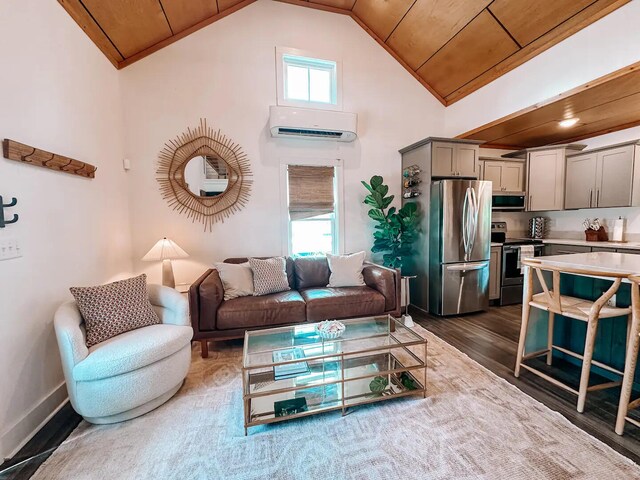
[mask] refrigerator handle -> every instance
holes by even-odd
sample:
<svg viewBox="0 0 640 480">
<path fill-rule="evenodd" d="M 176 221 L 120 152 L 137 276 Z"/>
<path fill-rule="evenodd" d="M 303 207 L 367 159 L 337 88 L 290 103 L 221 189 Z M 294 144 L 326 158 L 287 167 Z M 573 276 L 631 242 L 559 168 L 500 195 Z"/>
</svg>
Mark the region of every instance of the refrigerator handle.
<svg viewBox="0 0 640 480">
<path fill-rule="evenodd" d="M 466 262 L 469 258 L 469 251 L 470 253 L 469 244 L 469 218 L 470 188 L 467 188 L 463 204 L 462 213 L 462 230 L 464 253 L 464 259 Z"/>
<path fill-rule="evenodd" d="M 484 269 L 488 266 L 488 262 L 484 262 L 480 263 L 466 263 L 454 265 L 447 266 L 446 269 L 448 271 L 471 271 Z"/>
<path fill-rule="evenodd" d="M 478 220 L 479 208 L 477 196 L 475 189 L 470 188 L 471 204 L 472 204 L 471 213 L 471 230 L 469 233 L 470 236 L 469 241 L 469 253 L 472 251 L 474 246 L 476 237 Z"/>
</svg>

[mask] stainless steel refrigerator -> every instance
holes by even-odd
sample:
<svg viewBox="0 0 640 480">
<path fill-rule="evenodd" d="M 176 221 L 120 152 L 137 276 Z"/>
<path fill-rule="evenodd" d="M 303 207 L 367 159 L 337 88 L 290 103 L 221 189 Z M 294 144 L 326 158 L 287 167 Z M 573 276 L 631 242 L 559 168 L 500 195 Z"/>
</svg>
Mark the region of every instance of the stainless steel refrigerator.
<svg viewBox="0 0 640 480">
<path fill-rule="evenodd" d="M 431 313 L 444 316 L 487 310 L 489 301 L 489 271 L 490 255 L 492 183 L 487 181 L 463 180 L 440 180 L 431 183 L 430 215 L 429 282 L 429 309 Z"/>
</svg>

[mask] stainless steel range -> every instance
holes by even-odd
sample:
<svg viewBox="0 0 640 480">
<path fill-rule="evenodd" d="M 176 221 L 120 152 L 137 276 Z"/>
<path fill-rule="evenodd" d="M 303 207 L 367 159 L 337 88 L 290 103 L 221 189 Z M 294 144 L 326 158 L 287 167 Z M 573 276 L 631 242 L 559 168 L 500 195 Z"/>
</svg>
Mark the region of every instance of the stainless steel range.
<svg viewBox="0 0 640 480">
<path fill-rule="evenodd" d="M 540 240 L 521 238 L 511 239 L 507 238 L 507 227 L 506 222 L 493 222 L 491 228 L 491 242 L 502 244 L 502 263 L 500 296 L 499 305 L 508 305 L 521 303 L 522 299 L 524 278 L 521 263 L 522 258 L 543 255 L 543 250 L 544 246 Z"/>
</svg>

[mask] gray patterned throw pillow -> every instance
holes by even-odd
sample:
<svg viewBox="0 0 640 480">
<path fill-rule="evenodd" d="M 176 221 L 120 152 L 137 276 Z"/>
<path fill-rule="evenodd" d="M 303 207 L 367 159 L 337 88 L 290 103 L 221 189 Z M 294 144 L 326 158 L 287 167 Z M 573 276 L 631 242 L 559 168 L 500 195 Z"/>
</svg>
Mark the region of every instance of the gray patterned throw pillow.
<svg viewBox="0 0 640 480">
<path fill-rule="evenodd" d="M 125 332 L 147 326 L 161 323 L 148 298 L 146 279 L 146 274 L 100 286 L 84 287 L 72 287 L 70 290 L 76 301 L 85 323 L 86 335 L 86 346 L 90 347 Z"/>
<path fill-rule="evenodd" d="M 249 258 L 250 267 L 253 272 L 254 292 L 254 296 L 258 296 L 290 290 L 286 269 L 286 259 L 283 257 L 276 257 L 262 260 L 254 258 Z"/>
</svg>

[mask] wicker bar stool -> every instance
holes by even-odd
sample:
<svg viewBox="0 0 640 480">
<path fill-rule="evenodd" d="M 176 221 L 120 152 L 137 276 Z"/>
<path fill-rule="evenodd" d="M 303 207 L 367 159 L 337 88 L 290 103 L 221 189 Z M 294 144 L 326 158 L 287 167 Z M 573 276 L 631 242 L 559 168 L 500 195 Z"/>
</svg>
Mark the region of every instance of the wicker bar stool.
<svg viewBox="0 0 640 480">
<path fill-rule="evenodd" d="M 592 364 L 621 376 L 623 372 L 603 363 L 593 360 L 593 353 L 599 319 L 623 316 L 627 316 L 627 344 L 629 344 L 629 333 L 631 325 L 631 308 L 610 307 L 606 304 L 617 291 L 623 279 L 629 276 L 625 274 L 606 272 L 599 272 L 582 269 L 573 269 L 542 266 L 539 260 L 529 259 L 521 261 L 525 268 L 525 293 L 523 301 L 522 322 L 514 374 L 519 378 L 521 367 L 578 396 L 577 411 L 583 413 L 587 392 L 620 386 L 621 381 L 615 381 L 589 386 L 590 369 Z M 577 390 L 537 369 L 523 363 L 524 360 L 546 355 L 546 363 L 551 366 L 553 349 L 582 360 L 582 367 L 579 386 Z M 560 294 L 560 283 L 561 273 L 566 273 L 614 280 L 612 286 L 595 301 L 591 301 Z M 588 323 L 583 355 L 553 344 L 553 329 L 555 314 Z M 525 347 L 528 327 L 532 307 L 548 312 L 549 320 L 547 343 L 546 349 L 526 354 Z M 535 272 L 543 290 L 540 294 L 533 294 L 533 272 Z M 542 272 L 550 272 L 552 276 L 552 289 L 548 287 Z"/>
<path fill-rule="evenodd" d="M 623 435 L 626 420 L 640 428 L 640 422 L 637 421 L 627 416 L 628 411 L 640 406 L 640 398 L 630 402 L 630 400 L 640 343 L 640 276 L 633 275 L 629 277 L 632 287 L 631 293 L 632 303 L 632 319 L 625 360 L 625 367 L 618 411 L 615 430 L 618 435 Z"/>
</svg>

